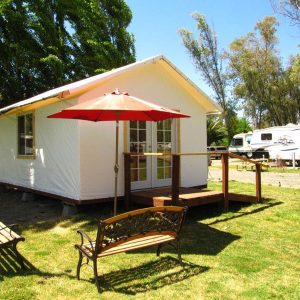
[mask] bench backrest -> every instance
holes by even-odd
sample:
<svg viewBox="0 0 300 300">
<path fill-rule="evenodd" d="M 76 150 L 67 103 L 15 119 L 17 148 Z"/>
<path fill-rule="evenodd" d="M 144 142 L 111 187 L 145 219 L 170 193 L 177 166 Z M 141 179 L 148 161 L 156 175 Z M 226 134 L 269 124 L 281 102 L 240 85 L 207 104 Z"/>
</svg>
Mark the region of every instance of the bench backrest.
<svg viewBox="0 0 300 300">
<path fill-rule="evenodd" d="M 145 236 L 146 235 L 159 234 L 166 235 L 166 234 L 174 236 L 175 238 L 179 237 L 183 222 L 187 211 L 187 207 L 168 206 L 166 207 L 154 207 L 136 210 L 113 217 L 99 222 L 95 248 L 95 253 L 100 253 L 104 250 L 125 242 L 129 239 L 133 239 Z"/>
</svg>

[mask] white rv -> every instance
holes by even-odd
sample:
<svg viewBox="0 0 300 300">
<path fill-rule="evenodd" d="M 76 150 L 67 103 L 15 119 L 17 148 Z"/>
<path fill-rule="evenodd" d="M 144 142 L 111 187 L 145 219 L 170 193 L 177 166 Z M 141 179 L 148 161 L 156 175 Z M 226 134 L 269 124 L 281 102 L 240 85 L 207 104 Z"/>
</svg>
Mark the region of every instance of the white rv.
<svg viewBox="0 0 300 300">
<path fill-rule="evenodd" d="M 242 133 L 235 135 L 234 136 L 231 141 L 231 143 L 228 149 L 230 153 L 231 152 L 242 156 L 245 156 L 249 158 L 252 157 L 252 149 L 250 145 L 252 134 L 252 132 L 247 132 L 249 133 Z"/>
<path fill-rule="evenodd" d="M 244 133 L 235 135 L 232 140 L 229 149 L 229 151 L 237 154 L 255 158 L 259 158 L 263 157 L 273 159 L 279 159 L 287 161 L 295 159 L 295 160 L 300 162 L 300 124 L 297 125 L 293 124 L 289 124 L 285 126 L 276 126 L 263 129 L 254 130 L 254 133 Z"/>
</svg>

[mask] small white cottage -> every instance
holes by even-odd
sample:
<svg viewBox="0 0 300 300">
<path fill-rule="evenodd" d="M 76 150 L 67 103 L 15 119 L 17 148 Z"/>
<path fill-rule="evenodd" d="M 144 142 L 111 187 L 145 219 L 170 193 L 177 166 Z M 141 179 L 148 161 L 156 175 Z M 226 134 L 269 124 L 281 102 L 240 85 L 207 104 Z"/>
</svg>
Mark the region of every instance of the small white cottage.
<svg viewBox="0 0 300 300">
<path fill-rule="evenodd" d="M 46 117 L 63 109 L 113 91 L 117 88 L 121 91 L 140 98 L 191 115 L 189 119 L 168 120 L 156 123 L 140 121 L 121 122 L 119 156 L 120 166 L 118 196 L 124 195 L 123 160 L 123 152 L 131 151 L 150 152 L 193 152 L 206 151 L 206 114 L 220 112 L 221 108 L 204 93 L 169 61 L 163 56 L 156 56 L 95 76 L 45 92 L 34 97 L 0 109 L 0 184 L 6 184 L 49 195 L 63 200 L 68 203 L 80 204 L 112 197 L 114 193 L 114 178 L 115 122 L 94 122 L 76 120 L 50 119 Z M 139 158 L 132 163 L 131 176 L 133 189 L 151 188 L 171 185 L 171 168 L 169 159 L 148 156 Z M 182 159 L 181 168 L 181 185 L 186 187 L 207 185 L 207 157 L 189 156 Z"/>
</svg>

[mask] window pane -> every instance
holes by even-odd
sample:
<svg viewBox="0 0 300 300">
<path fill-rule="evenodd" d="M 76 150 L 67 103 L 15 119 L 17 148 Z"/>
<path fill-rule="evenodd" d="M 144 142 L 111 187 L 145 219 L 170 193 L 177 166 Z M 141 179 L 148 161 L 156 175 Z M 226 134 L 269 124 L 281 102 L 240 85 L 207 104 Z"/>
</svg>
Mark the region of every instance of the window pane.
<svg viewBox="0 0 300 300">
<path fill-rule="evenodd" d="M 130 143 L 130 152 L 137 152 L 137 143 Z"/>
<path fill-rule="evenodd" d="M 139 129 L 146 129 L 146 121 L 138 121 L 139 123 L 138 122 L 139 126 Z"/>
<path fill-rule="evenodd" d="M 261 134 L 261 140 L 272 140 L 272 133 L 264 133 L 266 134 Z"/>
<path fill-rule="evenodd" d="M 133 129 L 131 129 L 130 132 L 130 141 L 132 142 L 136 142 L 137 140 L 137 130 Z"/>
<path fill-rule="evenodd" d="M 172 120 L 170 119 L 163 121 L 164 123 L 164 129 L 167 130 L 171 130 L 171 124 Z"/>
<path fill-rule="evenodd" d="M 163 130 L 163 121 L 158 121 L 157 124 L 157 130 Z"/>
<path fill-rule="evenodd" d="M 29 114 L 25 116 L 25 131 L 26 135 L 31 135 L 33 134 L 32 127 L 33 127 L 32 120 L 32 114 Z"/>
<path fill-rule="evenodd" d="M 146 169 L 139 169 L 139 181 L 145 181 L 147 178 Z"/>
<path fill-rule="evenodd" d="M 157 157 L 157 164 L 158 168 L 163 168 L 164 166 L 164 157 Z"/>
<path fill-rule="evenodd" d="M 137 127 L 137 122 L 139 121 L 130 121 L 130 128 L 136 129 Z"/>
<path fill-rule="evenodd" d="M 171 158 L 172 157 L 169 156 L 165 157 L 165 165 L 166 167 L 170 167 L 171 165 Z"/>
<path fill-rule="evenodd" d="M 26 115 L 18 116 L 18 154 L 21 155 L 33 155 L 33 114 L 28 114 Z"/>
<path fill-rule="evenodd" d="M 33 155 L 33 138 L 28 138 L 26 139 L 25 154 L 28 155 Z"/>
<path fill-rule="evenodd" d="M 163 131 L 159 131 L 161 130 L 157 131 L 157 142 L 160 143 L 158 142 L 163 142 Z"/>
<path fill-rule="evenodd" d="M 165 143 L 164 146 L 164 153 L 171 153 L 171 143 Z"/>
<path fill-rule="evenodd" d="M 165 131 L 164 141 L 170 143 L 171 141 L 171 131 Z"/>
<path fill-rule="evenodd" d="M 157 179 L 164 179 L 164 168 L 159 168 L 158 166 L 157 171 Z"/>
<path fill-rule="evenodd" d="M 139 130 L 139 142 L 146 142 L 146 130 Z"/>
<path fill-rule="evenodd" d="M 146 157 L 144 156 L 139 156 L 139 167 L 138 165 L 139 169 L 144 168 L 146 168 Z"/>
<path fill-rule="evenodd" d="M 167 167 L 166 169 L 165 167 L 165 178 L 171 178 L 171 167 Z"/>
<path fill-rule="evenodd" d="M 158 144 L 157 145 L 157 152 L 164 152 L 164 144 L 160 143 Z"/>
</svg>

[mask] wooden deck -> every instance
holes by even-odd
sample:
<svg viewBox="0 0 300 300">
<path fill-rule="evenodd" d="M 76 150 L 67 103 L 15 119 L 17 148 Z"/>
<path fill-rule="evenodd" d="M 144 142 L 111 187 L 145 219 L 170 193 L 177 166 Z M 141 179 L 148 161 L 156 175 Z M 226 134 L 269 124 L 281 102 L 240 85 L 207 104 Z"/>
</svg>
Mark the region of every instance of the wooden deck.
<svg viewBox="0 0 300 300">
<path fill-rule="evenodd" d="M 136 191 L 132 191 L 130 197 L 132 203 L 140 204 L 148 206 L 167 206 L 172 205 L 172 187 L 164 187 L 162 188 L 158 188 L 143 190 Z M 224 199 L 222 192 L 203 190 L 195 188 L 187 188 L 181 187 L 180 189 L 178 205 L 183 206 L 196 206 L 218 202 L 222 203 Z"/>
<path fill-rule="evenodd" d="M 192 207 L 204 205 L 213 203 L 217 203 L 224 204 L 224 196 L 223 192 L 219 191 L 214 191 L 205 189 L 193 188 L 187 188 L 181 187 L 180 190 L 178 203 L 175 205 Z M 172 187 L 163 187 L 161 188 L 156 188 L 143 190 L 133 191 L 130 193 L 131 203 L 133 203 L 148 206 L 168 206 L 173 205 L 172 200 Z M 228 197 L 230 201 L 234 201 L 252 203 L 257 202 L 256 197 L 252 196 L 239 194 L 229 193 Z"/>
<path fill-rule="evenodd" d="M 131 175 L 130 166 L 131 156 L 135 156 L 142 155 L 139 153 L 124 153 L 124 173 L 125 203 L 127 211 L 133 203 L 149 206 L 164 206 L 173 205 L 188 206 L 190 207 L 213 203 L 222 203 L 225 211 L 228 211 L 229 201 L 235 201 L 253 203 L 257 203 L 262 201 L 261 192 L 261 164 L 255 161 L 241 157 L 237 155 L 227 152 L 221 152 L 222 170 L 222 191 L 200 190 L 202 189 L 180 187 L 180 158 L 184 155 L 207 155 L 211 153 L 203 153 L 183 153 L 171 154 L 172 158 L 172 183 L 170 187 L 158 188 L 145 190 L 133 191 L 131 189 Z M 228 161 L 229 157 L 234 157 L 244 161 L 254 164 L 256 173 L 255 179 L 256 189 L 255 196 L 230 193 L 228 189 L 229 170 Z M 159 153 L 147 153 L 147 155 L 163 155 Z"/>
</svg>

